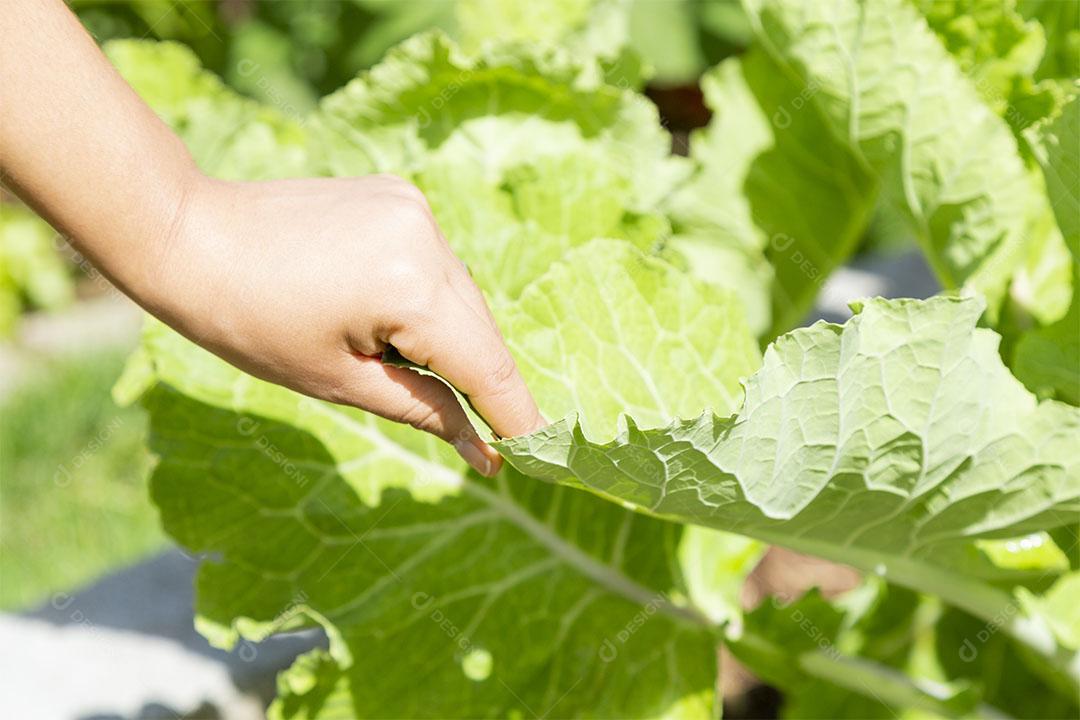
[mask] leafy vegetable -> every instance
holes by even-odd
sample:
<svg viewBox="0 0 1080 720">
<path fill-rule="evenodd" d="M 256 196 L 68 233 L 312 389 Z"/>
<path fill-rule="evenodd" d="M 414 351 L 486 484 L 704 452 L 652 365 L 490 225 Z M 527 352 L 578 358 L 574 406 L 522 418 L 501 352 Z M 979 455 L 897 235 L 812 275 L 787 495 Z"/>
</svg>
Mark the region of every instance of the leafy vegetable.
<svg viewBox="0 0 1080 720">
<path fill-rule="evenodd" d="M 1053 396 L 1080 406 L 1080 289 L 1080 266 L 1073 264 L 1072 299 L 1066 314 L 1056 321 L 1025 333 L 1016 344 L 1014 365 L 1017 376 L 1029 387 L 1045 396 Z M 1080 101 L 1074 96 L 1057 119 L 1041 130 L 1039 151 L 1049 197 L 1058 226 L 1075 264 L 1080 261 L 1080 142 Z"/>
<path fill-rule="evenodd" d="M 742 58 L 726 60 L 704 78 L 706 100 L 717 112 L 709 127 L 694 136 L 691 152 L 698 165 L 694 178 L 671 198 L 672 213 L 678 229 L 692 237 L 704 234 L 716 245 L 729 245 L 740 252 L 767 292 L 771 278 L 771 311 L 759 321 L 757 313 L 768 307 L 749 290 L 741 292 L 759 333 L 772 337 L 797 324 L 807 313 L 819 289 L 832 270 L 850 255 L 878 199 L 878 182 L 844 142 L 834 136 L 826 118 L 813 103 L 812 94 L 786 76 L 783 69 L 757 47 Z M 715 282 L 738 288 L 747 284 L 747 272 L 737 265 L 720 274 L 709 267 L 709 277 Z M 685 241 L 678 234 L 671 242 L 679 250 Z M 730 138 L 741 138 L 736 146 Z"/>
<path fill-rule="evenodd" d="M 595 237 L 623 238 L 646 250 L 659 242 L 667 228 L 665 219 L 655 214 L 661 199 L 686 168 L 668 153 L 669 142 L 659 126 L 655 109 L 636 93 L 606 84 L 594 63 L 578 63 L 557 49 L 496 53 L 471 59 L 444 37 L 432 34 L 415 37 L 391 53 L 382 65 L 324 100 L 321 114 L 313 119 L 319 170 L 336 175 L 389 171 L 411 178 L 425 191 L 442 228 L 483 289 L 512 297 L 565 251 Z M 469 201 L 462 202 L 460 187 L 471 187 Z"/>
<path fill-rule="evenodd" d="M 478 477 L 437 440 L 356 410 L 318 402 L 248 377 L 153 321 L 116 392 L 148 406 L 158 464 L 151 488 L 169 533 L 208 558 L 198 574 L 198 627 L 214 644 L 229 647 L 300 627 L 323 627 L 330 647 L 305 656 L 279 677 L 278 717 L 542 716 L 705 717 L 716 712 L 717 645 L 724 643 L 760 675 L 792 693 L 791 713 L 829 717 L 891 716 L 899 708 L 950 716 L 1023 714 L 1022 692 L 1044 691 L 1035 712 L 1069 713 L 1078 680 L 1071 538 L 1080 518 L 1080 409 L 1054 400 L 1039 401 L 1002 363 L 1003 354 L 1039 396 L 1071 397 L 1052 376 L 1069 356 L 1065 309 L 1072 303 L 1068 172 L 1051 176 L 1069 150 L 1062 84 L 1037 85 L 1040 27 L 1013 12 L 960 3 L 920 8 L 905 2 L 812 4 L 757 0 L 746 3 L 757 45 L 711 70 L 703 82 L 714 120 L 691 139 L 691 158 L 674 157 L 656 112 L 617 67 L 632 68 L 622 3 L 456 3 L 453 24 L 462 46 L 440 33 L 417 34 L 303 116 L 242 99 L 208 74 L 180 46 L 121 43 L 108 47 L 114 62 L 184 138 L 205 171 L 230 179 L 395 172 L 421 187 L 453 248 L 481 286 L 550 428 L 498 444 L 513 465 L 492 481 Z M 853 252 L 872 221 L 914 233 L 946 287 L 982 297 L 864 301 L 850 322 L 795 330 L 826 276 Z M 743 617 L 737 592 L 767 542 L 853 565 L 868 576 L 861 587 L 834 602 L 813 592 L 791 605 L 769 602 Z M 1011 125 L 978 80 L 1031 93 L 1033 127 Z M 964 641 L 941 627 L 946 617 L 996 634 L 967 665 L 944 657 Z M 990 651 L 1017 653 L 1008 689 L 996 689 Z M 1010 332 L 1005 353 L 987 320 Z M 761 357 L 757 339 L 777 337 Z"/>
<path fill-rule="evenodd" d="M 1072 523 L 1079 519 L 1080 465 L 1073 450 L 1080 441 L 1080 409 L 1052 402 L 1039 404 L 1002 366 L 993 334 L 974 327 L 982 308 L 976 301 L 941 298 L 928 302 L 870 300 L 845 327 L 821 323 L 780 338 L 766 353 L 762 369 L 747 382 L 745 404 L 733 419 L 709 414 L 650 430 L 639 430 L 631 421 L 614 439 L 590 433 L 570 418 L 529 436 L 502 441 L 499 446 L 522 473 L 584 487 L 657 516 L 734 531 L 852 565 L 915 589 L 941 596 L 988 621 L 1000 615 L 1013 601 L 978 577 L 964 579 L 956 562 L 974 538 L 1011 536 Z M 1033 632 L 1032 643 L 1047 651 L 1045 629 L 1019 623 L 1006 629 L 1021 636 Z M 981 387 L 995 387 L 993 398 L 978 391 Z"/>
</svg>

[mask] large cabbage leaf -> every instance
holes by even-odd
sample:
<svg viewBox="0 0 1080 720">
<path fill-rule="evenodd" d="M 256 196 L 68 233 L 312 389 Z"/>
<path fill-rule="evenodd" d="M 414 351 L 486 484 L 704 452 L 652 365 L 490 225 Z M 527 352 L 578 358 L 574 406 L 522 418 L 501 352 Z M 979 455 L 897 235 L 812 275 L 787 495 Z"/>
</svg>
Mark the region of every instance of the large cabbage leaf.
<svg viewBox="0 0 1080 720">
<path fill-rule="evenodd" d="M 1024 638 L 1075 676 L 1078 668 L 1038 618 L 1016 617 L 1012 595 L 991 584 L 1002 576 L 978 565 L 971 541 L 1077 524 L 1080 514 L 1080 409 L 1052 401 L 1040 403 L 1002 365 L 994 332 L 975 327 L 984 306 L 974 299 L 937 298 L 929 301 L 869 300 L 845 326 L 820 323 L 779 338 L 766 352 L 763 367 L 747 382 L 745 403 L 734 417 L 711 414 L 640 430 L 630 417 L 617 435 L 593 435 L 572 416 L 534 434 L 498 443 L 514 465 L 526 474 L 578 486 L 660 517 L 733 531 L 852 565 L 946 600 L 986 620 L 1007 617 L 1006 631 Z"/>
<path fill-rule="evenodd" d="M 1032 79 L 1044 46 L 1042 29 L 1006 4 L 956 1 L 913 4 L 905 1 L 812 3 L 754 0 L 747 3 L 758 43 L 739 59 L 729 59 L 706 75 L 703 85 L 714 116 L 708 127 L 691 137 L 695 174 L 669 201 L 676 232 L 669 245 L 699 274 L 739 292 L 749 304 L 753 328 L 768 339 L 801 323 L 826 277 L 850 256 L 865 233 L 917 239 L 942 285 L 986 296 L 989 320 L 996 322 L 1008 292 L 1023 312 L 1046 324 L 1061 318 L 1069 302 L 1070 269 L 1042 180 L 1030 157 L 1024 129 L 1056 113 L 1066 94 L 1061 81 Z M 761 295 L 771 295 L 771 311 L 762 315 Z"/>
<path fill-rule="evenodd" d="M 834 134 L 827 117 L 813 104 L 813 89 L 806 89 L 757 46 L 740 58 L 726 60 L 703 78 L 706 100 L 715 113 L 708 127 L 693 134 L 690 147 L 696 164 L 694 176 L 668 201 L 677 232 L 669 243 L 675 251 L 692 252 L 704 244 L 720 257 L 714 263 L 701 263 L 700 252 L 692 257 L 696 274 L 741 292 L 756 331 L 770 338 L 802 322 L 822 285 L 832 271 L 851 254 L 878 200 L 879 181 L 850 149 L 847 138 Z M 771 295 L 771 300 L 754 297 L 755 290 Z M 731 262 L 732 254 L 743 262 Z"/>
<path fill-rule="evenodd" d="M 1016 141 L 1005 122 L 991 112 L 913 6 L 903 0 L 887 0 L 870 4 L 847 2 L 806 4 L 784 0 L 755 0 L 747 3 L 761 43 L 794 76 L 817 88 L 813 98 L 840 136 L 847 138 L 862 161 L 881 177 L 884 207 L 905 219 L 946 288 L 969 286 L 987 295 L 994 302 L 1000 300 L 1022 243 L 1030 190 Z"/>
</svg>

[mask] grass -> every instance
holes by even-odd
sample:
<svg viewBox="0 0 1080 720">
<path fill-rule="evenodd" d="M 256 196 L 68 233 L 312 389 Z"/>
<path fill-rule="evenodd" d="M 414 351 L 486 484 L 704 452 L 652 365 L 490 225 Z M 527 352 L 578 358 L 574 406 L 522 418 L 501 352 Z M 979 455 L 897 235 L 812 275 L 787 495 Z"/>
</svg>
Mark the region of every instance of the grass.
<svg viewBox="0 0 1080 720">
<path fill-rule="evenodd" d="M 46 363 L 41 372 L 0 403 L 0 609 L 21 609 L 46 601 L 55 592 L 73 589 L 107 572 L 129 564 L 164 545 L 165 540 L 147 493 L 146 478 L 150 460 L 143 443 L 147 423 L 141 408 L 117 408 L 108 394 L 124 363 L 122 354 L 108 353 Z"/>
</svg>

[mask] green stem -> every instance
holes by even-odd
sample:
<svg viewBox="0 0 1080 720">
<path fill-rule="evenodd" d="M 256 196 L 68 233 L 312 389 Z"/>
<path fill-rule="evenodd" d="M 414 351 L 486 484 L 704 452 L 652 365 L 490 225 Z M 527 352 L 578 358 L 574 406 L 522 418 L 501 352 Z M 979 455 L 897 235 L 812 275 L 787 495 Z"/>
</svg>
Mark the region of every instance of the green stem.
<svg viewBox="0 0 1080 720">
<path fill-rule="evenodd" d="M 980 718 L 986 720 L 1002 720 L 1010 716 L 983 702 L 971 707 L 961 698 L 955 697 L 947 687 L 937 683 L 914 679 L 895 669 L 866 659 L 843 656 L 834 651 L 819 650 L 800 653 L 794 659 L 800 671 L 813 678 L 828 682 L 897 709 L 917 708 L 948 718 Z M 777 662 L 791 662 L 790 653 L 763 636 L 743 629 L 737 637 L 730 637 L 730 642 L 750 648 L 756 653 L 777 658 Z"/>
<path fill-rule="evenodd" d="M 770 537 L 768 533 L 754 533 L 760 539 L 854 567 L 868 573 L 874 573 L 889 581 L 929 595 L 937 596 L 945 602 L 968 612 L 986 622 L 988 633 L 993 634 L 999 630 L 1038 653 L 1075 690 L 1080 691 L 1080 653 L 1068 650 L 1058 644 L 1050 628 L 1039 618 L 1025 615 L 1019 600 L 1010 593 L 983 582 L 908 557 L 887 555 L 854 547 L 846 547 L 800 538 L 797 543 L 786 542 L 782 536 Z"/>
</svg>

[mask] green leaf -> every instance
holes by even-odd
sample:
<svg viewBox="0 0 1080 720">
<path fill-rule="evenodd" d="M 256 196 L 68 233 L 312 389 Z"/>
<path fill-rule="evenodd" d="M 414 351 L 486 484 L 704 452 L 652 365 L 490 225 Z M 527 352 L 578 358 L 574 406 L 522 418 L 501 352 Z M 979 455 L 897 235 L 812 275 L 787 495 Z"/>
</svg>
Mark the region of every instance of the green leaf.
<svg viewBox="0 0 1080 720">
<path fill-rule="evenodd" d="M 1019 140 L 1023 130 L 1038 121 L 1056 113 L 1064 98 L 1059 83 L 1053 79 L 1035 83 L 1035 76 L 1047 44 L 1043 27 L 1035 20 L 1026 20 L 1017 9 L 1015 0 L 919 0 L 916 4 L 945 47 L 972 81 L 982 100 L 1007 122 Z"/>
<path fill-rule="evenodd" d="M 826 119 L 811 101 L 814 92 L 791 80 L 774 60 L 757 47 L 741 58 L 728 60 L 706 75 L 703 84 L 707 102 L 716 112 L 708 128 L 693 135 L 691 149 L 699 168 L 693 180 L 671 199 L 675 227 L 710 233 L 718 244 L 734 244 L 766 254 L 774 272 L 768 339 L 799 324 L 810 309 L 820 287 L 829 274 L 851 254 L 877 200 L 877 182 L 843 140 L 833 134 Z M 743 282 L 718 276 L 713 280 L 721 284 Z M 745 278 L 745 273 L 735 272 L 730 275 Z"/>
<path fill-rule="evenodd" d="M 1053 210 L 1066 243 L 1075 258 L 1080 262 L 1080 93 L 1076 93 L 1054 121 L 1042 129 L 1042 142 L 1045 149 L 1045 157 L 1040 158 L 1046 180 L 1047 189 Z"/>
<path fill-rule="evenodd" d="M 769 333 L 771 317 L 771 302 L 770 291 L 774 270 L 760 249 L 747 247 L 720 232 L 702 231 L 684 231 L 667 238 L 659 254 L 664 259 L 700 280 L 735 293 L 745 310 L 748 326 L 756 337 Z"/>
<path fill-rule="evenodd" d="M 744 581 L 764 555 L 767 548 L 764 544 L 744 536 L 718 532 L 701 526 L 686 526 L 678 550 L 680 564 L 683 569 L 690 601 L 718 625 L 727 623 L 738 624 L 741 619 L 741 597 Z"/>
<path fill-rule="evenodd" d="M 237 376 L 230 408 L 217 408 L 160 385 L 145 401 L 152 418 L 152 448 L 163 457 L 153 476 L 153 495 L 168 531 L 194 551 L 221 557 L 202 565 L 198 577 L 198 628 L 216 644 L 229 648 L 241 637 L 256 641 L 272 633 L 320 623 L 332 640 L 311 688 L 289 679 L 293 691 L 278 701 L 284 715 L 331 717 L 484 717 L 546 711 L 571 716 L 597 711 L 614 716 L 654 716 L 688 696 L 699 696 L 706 707 L 715 672 L 713 641 L 701 614 L 675 603 L 686 595 L 665 554 L 677 544 L 680 528 L 634 515 L 573 490 L 553 488 L 510 474 L 493 483 L 460 473 L 441 448 L 419 437 L 397 444 L 387 424 L 321 404 L 304 410 L 304 400 Z M 253 413 L 289 409 L 290 423 Z M 640 684 L 635 669 L 648 673 L 653 681 Z M 426 678 L 421 690 L 414 685 L 417 671 Z M 375 483 L 387 489 L 370 500 Z"/>
<path fill-rule="evenodd" d="M 11 203 L 2 203 L 0 207 L 0 293 L 7 296 L 7 302 L 15 311 L 10 322 L 14 324 L 14 314 L 24 306 L 29 309 L 55 310 L 71 303 L 75 295 L 74 279 L 69 268 L 58 251 L 64 242 L 56 231 L 28 208 Z M 0 335 L 3 335 L 4 322 L 0 321 Z"/>
<path fill-rule="evenodd" d="M 650 258 L 619 241 L 596 240 L 572 252 L 524 291 L 518 301 L 496 306 L 495 314 L 519 366 L 546 417 L 561 417 L 576 411 L 582 425 L 599 434 L 614 434 L 619 417 L 626 412 L 642 423 L 661 424 L 678 417 L 695 417 L 707 408 L 735 409 L 740 399 L 740 379 L 749 375 L 759 364 L 759 354 L 743 318 L 740 304 L 731 294 L 693 280 L 661 260 Z"/>
<path fill-rule="evenodd" d="M 1044 325 L 1053 323 L 1065 314 L 1072 293 L 1071 260 L 1054 219 L 1045 182 L 1035 168 L 1034 158 L 1045 157 L 1044 140 L 1035 129 L 1060 113 L 1069 96 L 1065 82 L 1054 79 L 1034 80 L 1046 43 L 1044 32 L 1038 21 L 1024 19 L 1013 0 L 927 0 L 916 3 L 933 30 L 973 84 L 983 102 L 1008 123 L 1018 141 L 1021 154 L 1028 168 L 1030 188 L 1025 247 L 1015 268 L 1008 294 L 1012 307 L 1007 306 L 1004 318 L 997 323 L 1009 343 L 1013 329 L 1025 327 L 1029 317 Z"/>
<path fill-rule="evenodd" d="M 1044 595 L 1038 596 L 1026 591 L 1020 591 L 1022 600 L 1029 611 L 1046 619 L 1061 644 L 1075 650 L 1080 648 L 1080 608 L 1075 601 L 1080 591 L 1080 573 L 1072 572 L 1061 577 Z"/>
<path fill-rule="evenodd" d="M 701 31 L 699 15 L 706 4 L 691 3 L 684 0 L 671 0 L 667 2 L 656 2 L 649 0 L 633 0 L 629 3 L 629 40 L 635 51 L 643 56 L 655 73 L 654 81 L 666 85 L 675 85 L 695 82 L 706 65 L 699 35 Z"/>
<path fill-rule="evenodd" d="M 1057 226 L 1041 236 L 1046 242 L 1032 244 L 1024 272 L 1019 275 L 1021 289 L 1033 288 L 1033 294 L 1042 296 L 1042 301 L 1033 303 L 1032 313 L 1043 325 L 1023 333 L 1015 344 L 1013 366 L 1017 376 L 1031 390 L 1044 397 L 1055 397 L 1075 405 L 1080 404 L 1080 285 L 1080 267 L 1075 264 L 1080 258 L 1080 100 L 1075 94 L 1054 121 L 1037 129 L 1033 139 L 1033 146 L 1043 170 L 1048 197 Z M 1054 308 L 1064 305 L 1071 285 L 1071 299 L 1063 316 Z M 1048 316 L 1035 312 L 1042 306 L 1054 310 Z M 1025 272 L 1028 267 L 1042 268 L 1042 272 Z M 1067 246 L 1073 262 L 1065 262 L 1069 257 L 1062 245 Z M 1039 238 L 1040 227 L 1034 227 L 1034 235 Z M 1049 223 L 1049 218 L 1043 217 L 1043 224 Z"/>
<path fill-rule="evenodd" d="M 416 37 L 390 53 L 386 61 L 324 100 L 320 112 L 312 122 L 322 171 L 336 176 L 390 171 L 413 180 L 424 191 L 451 246 L 468 265 L 476 281 L 491 294 L 513 297 L 566 251 L 596 237 L 624 238 L 647 250 L 659 242 L 666 231 L 666 221 L 658 215 L 660 202 L 687 169 L 683 161 L 669 156 L 669 140 L 659 124 L 655 108 L 636 93 L 603 82 L 589 61 L 579 61 L 558 48 L 492 52 L 468 57 L 442 35 L 428 34 Z"/>
<path fill-rule="evenodd" d="M 1029 648 L 1000 631 L 1000 625 L 947 606 L 937 617 L 932 630 L 933 646 L 916 650 L 916 654 L 930 655 L 924 661 L 933 663 L 935 670 L 949 682 L 969 684 L 979 689 L 985 702 L 1009 717 L 1054 718 L 1072 718 L 1077 716 L 1079 695 L 1071 685 L 1062 683 L 1046 666 L 1043 659 L 1033 654 Z M 1032 596 L 1021 590 L 1021 596 L 1011 610 L 1014 614 L 1024 612 L 1037 615 L 1024 599 Z"/>
<path fill-rule="evenodd" d="M 975 543 L 978 550 L 985 554 L 990 561 L 999 567 L 1020 570 L 1032 570 L 1044 577 L 1069 569 L 1069 563 L 1066 555 L 1046 532 L 1038 532 L 1023 537 L 1000 540 L 980 540 Z"/>
<path fill-rule="evenodd" d="M 1054 681 L 1028 649 L 1000 633 L 1000 622 L 988 622 L 870 575 L 860 586 L 830 601 L 814 590 L 790 603 L 771 597 L 745 616 L 741 629 L 728 631 L 727 644 L 741 662 L 784 692 L 783 716 L 795 718 L 861 718 L 930 717 L 983 718 L 1018 717 L 1065 718 L 1076 715 L 1076 696 L 1067 687 L 1053 693 Z M 1010 612 L 1019 612 L 1021 597 Z"/>
<path fill-rule="evenodd" d="M 305 78 L 293 69 L 294 39 L 287 33 L 262 20 L 250 19 L 233 28 L 229 50 L 230 60 L 226 77 L 231 86 L 260 102 L 277 107 L 287 114 L 302 116 L 314 109 L 316 101 L 313 90 Z"/>
<path fill-rule="evenodd" d="M 1066 315 L 1056 322 L 1047 326 L 1033 329 L 1023 334 L 1016 345 L 1013 367 L 1017 377 L 1031 390 L 1041 397 L 1054 397 L 1074 405 L 1080 405 L 1080 292 L 1074 292 L 1073 300 Z"/>
<path fill-rule="evenodd" d="M 747 382 L 744 406 L 731 418 L 709 414 L 642 431 L 630 416 L 617 435 L 596 433 L 571 417 L 528 436 L 501 441 L 498 446 L 518 469 L 529 475 L 582 487 L 652 515 L 744 534 L 875 572 L 901 585 L 942 597 L 982 617 L 991 618 L 1013 604 L 1011 598 L 954 562 L 958 550 L 977 538 L 1014 536 L 1075 522 L 1080 512 L 1080 463 L 1074 450 L 1080 442 L 1080 410 L 1054 402 L 1039 403 L 1005 370 L 997 351 L 998 336 L 975 326 L 983 305 L 975 300 L 937 298 L 927 301 L 869 300 L 845 326 L 820 323 L 779 338 L 766 352 L 762 368 Z M 1045 625 L 1013 617 L 1006 627 L 1057 658 Z"/>
<path fill-rule="evenodd" d="M 509 43 L 566 47 L 579 56 L 614 58 L 628 42 L 629 18 L 625 4 L 615 0 L 553 0 L 542 4 L 524 0 L 457 0 L 455 14 L 460 31 L 460 43 L 467 52 L 474 53 L 491 46 Z"/>
<path fill-rule="evenodd" d="M 806 89 L 813 88 L 813 104 L 822 111 L 835 135 L 847 140 L 862 164 L 881 180 L 883 210 L 903 220 L 920 243 L 945 288 L 966 288 L 986 295 L 993 319 L 1022 248 L 1029 209 L 1034 201 L 1017 144 L 1007 124 L 983 103 L 974 88 L 913 6 L 901 0 L 867 3 L 845 2 L 805 4 L 794 0 L 750 0 L 747 5 L 759 39 L 773 58 Z"/>
</svg>

